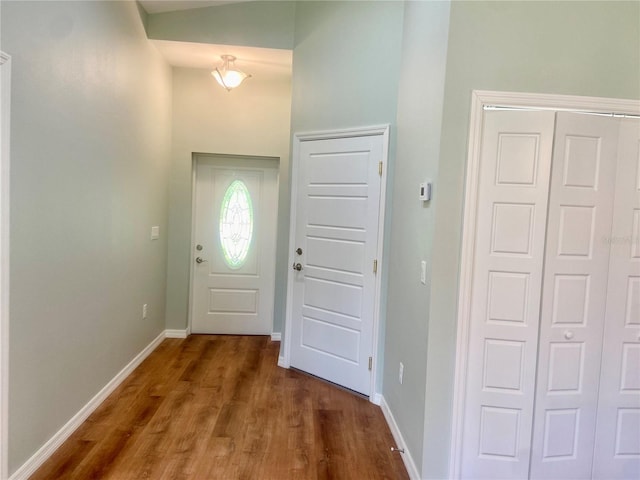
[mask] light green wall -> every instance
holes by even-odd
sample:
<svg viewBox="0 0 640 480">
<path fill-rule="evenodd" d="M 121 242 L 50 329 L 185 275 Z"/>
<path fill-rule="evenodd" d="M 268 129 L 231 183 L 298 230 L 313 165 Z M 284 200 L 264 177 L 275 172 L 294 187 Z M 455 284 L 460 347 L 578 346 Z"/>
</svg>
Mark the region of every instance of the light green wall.
<svg viewBox="0 0 640 480">
<path fill-rule="evenodd" d="M 135 2 L 14 2 L 2 1 L 1 48 L 12 56 L 11 228 L 9 430 L 9 470 L 14 472 L 164 329 L 164 304 L 166 273 L 167 191 L 170 143 L 171 71 L 147 40 Z M 150 241 L 150 227 L 160 225 L 161 240 Z M 141 319 L 143 303 L 149 304 L 149 319 Z"/>
<path fill-rule="evenodd" d="M 186 73 L 176 69 L 176 76 L 181 82 L 174 87 L 174 105 L 176 109 L 171 183 L 170 224 L 167 295 L 167 328 L 186 329 L 188 318 L 191 215 L 191 152 L 246 154 L 280 157 L 279 199 L 274 320 L 273 332 L 280 332 L 284 323 L 287 268 L 288 264 L 289 196 L 289 147 L 291 100 L 291 80 L 275 82 L 273 78 L 264 81 L 259 74 L 230 94 L 209 86 L 212 77 L 201 74 L 194 91 L 182 86 L 187 81 Z M 148 15 L 147 30 L 149 38 L 164 40 L 184 41 L 265 48 L 292 49 L 296 3 L 283 1 L 259 1 Z M 221 112 L 237 116 L 235 123 L 227 123 Z M 215 107 L 202 109 L 210 101 Z M 281 143 L 286 132 L 285 146 Z M 255 107 L 257 115 L 250 114 Z M 197 117 L 202 123 L 194 122 Z M 241 106 L 237 109 L 238 98 Z"/>
<path fill-rule="evenodd" d="M 297 4 L 296 12 L 295 45 L 293 55 L 293 83 L 292 128 L 294 132 L 351 127 L 384 123 L 395 123 L 402 28 L 403 2 L 304 1 Z"/>
<path fill-rule="evenodd" d="M 447 478 L 451 421 L 456 326 L 457 296 L 466 156 L 471 94 L 472 89 L 531 92 L 626 98 L 640 98 L 640 2 L 468 2 L 456 1 L 452 3 L 445 92 L 440 164 L 433 207 L 436 211 L 432 254 L 433 262 L 427 350 L 427 384 L 426 388 L 423 469 L 423 478 Z"/>
<path fill-rule="evenodd" d="M 247 2 L 148 15 L 147 31 L 149 38 L 176 41 L 283 49 L 291 49 L 293 45 L 295 2 L 262 0 L 262 1 Z"/>
<path fill-rule="evenodd" d="M 437 178 L 445 75 L 450 2 L 434 1 L 430 2 L 406 2 L 404 18 L 402 58 L 398 99 L 397 132 L 397 144 L 393 193 L 393 215 L 391 221 L 391 240 L 389 246 L 389 277 L 383 394 L 403 435 L 407 449 L 419 469 L 422 455 L 429 305 L 430 301 L 430 285 L 434 280 L 430 274 L 434 213 L 430 202 L 421 202 L 418 197 L 419 183 Z M 420 260 L 427 261 L 427 285 L 420 284 Z M 401 385 L 398 380 L 399 362 L 404 363 L 404 379 Z"/>
<path fill-rule="evenodd" d="M 167 287 L 167 328 L 182 329 L 187 327 L 189 292 L 189 268 L 191 255 L 192 169 L 192 152 L 280 157 L 280 165 L 276 273 L 279 278 L 286 277 L 288 258 L 286 249 L 289 221 L 289 153 L 291 94 L 291 82 L 290 71 L 268 76 L 256 74 L 230 93 L 219 86 L 208 70 L 173 68 L 173 138 L 170 188 L 168 278 Z M 274 321 L 274 331 L 280 332 L 283 317 L 276 314 Z M 276 284 L 276 288 L 285 291 L 284 286 Z"/>
<path fill-rule="evenodd" d="M 198 151 L 194 146 L 205 141 L 210 152 L 287 156 L 286 161 L 281 163 L 274 319 L 274 331 L 280 331 L 285 315 L 288 256 L 289 210 L 290 206 L 288 148 L 282 148 L 280 135 L 289 124 L 275 107 L 277 101 L 282 108 L 291 108 L 291 132 L 390 123 L 394 129 L 403 7 L 403 2 L 311 2 L 294 3 L 272 2 L 254 2 L 149 16 L 149 35 L 155 39 L 220 43 L 230 42 L 257 47 L 281 47 L 295 26 L 295 39 L 291 38 L 294 60 L 292 86 L 287 99 L 283 90 L 273 92 L 271 108 L 277 123 L 251 123 L 247 126 L 213 121 L 220 112 L 208 111 L 211 118 L 203 124 L 212 127 L 207 133 L 189 134 L 189 128 L 197 125 L 186 115 L 179 113 L 185 92 L 192 91 L 194 96 L 202 95 L 202 85 L 197 90 L 183 90 L 177 75 L 174 91 L 174 160 L 171 183 L 169 274 L 167 293 L 167 328 L 185 328 L 188 305 L 188 281 L 190 217 L 190 185 L 185 157 L 187 151 Z M 289 26 L 254 21 L 257 10 L 264 13 L 262 9 L 269 12 L 268 18 L 284 9 L 279 22 L 291 21 Z M 279 153 L 271 153 L 262 136 L 272 127 L 279 132 L 274 139 Z M 247 94 L 252 82 L 260 80 L 255 78 L 231 94 L 241 96 Z M 182 129 L 190 137 L 191 146 L 182 145 Z M 189 108 L 194 112 L 200 110 L 202 103 L 195 102 Z M 236 35 L 247 30 L 253 30 L 252 35 L 241 38 Z M 279 31 L 278 42 L 269 43 L 268 39 Z M 208 24 L 218 18 L 225 18 L 225 22 Z M 265 100 L 271 94 L 265 89 L 261 94 Z M 242 137 L 243 141 L 239 143 L 234 139 Z M 231 6 L 233 15 L 226 12 Z M 216 30 L 215 38 L 209 35 Z"/>
<path fill-rule="evenodd" d="M 447 478 L 456 327 L 456 311 L 464 181 L 471 89 L 481 89 L 640 98 L 640 2 L 452 2 L 449 23 L 447 2 L 260 2 L 149 16 L 149 35 L 154 38 L 294 49 L 293 84 L 264 86 L 256 79 L 230 94 L 212 85 L 209 73 L 175 68 L 173 90 L 170 71 L 147 42 L 134 4 L 123 2 L 2 2 L 1 48 L 13 55 L 11 299 L 10 468 L 16 469 L 164 327 L 166 233 L 170 230 L 166 327 L 186 327 L 190 222 L 191 151 L 288 156 L 289 142 L 280 129 L 273 139 L 259 122 L 288 122 L 287 87 L 292 89 L 292 132 L 391 123 L 392 137 L 383 279 L 388 298 L 382 312 L 382 338 L 385 348 L 383 393 L 424 478 Z M 276 291 L 276 320 L 284 318 L 287 242 L 280 243 Z M 281 174 L 279 239 L 288 238 L 288 158 Z M 434 198 L 429 206 L 420 205 L 414 188 L 427 177 L 434 178 Z M 226 121 L 215 115 L 239 98 L 244 106 Z M 428 286 L 419 285 L 419 260 L 428 261 Z M 161 240 L 149 242 L 149 227 L 160 224 Z M 144 323 L 140 318 L 141 303 L 149 303 L 151 318 Z M 398 361 L 405 363 L 405 383 L 397 385 Z M 251 141 L 234 134 L 251 124 Z M 169 172 L 171 176 L 170 220 L 167 224 Z M 446 80 L 443 88 L 442 71 L 446 51 Z M 258 116 L 241 118 L 252 107 Z"/>
</svg>

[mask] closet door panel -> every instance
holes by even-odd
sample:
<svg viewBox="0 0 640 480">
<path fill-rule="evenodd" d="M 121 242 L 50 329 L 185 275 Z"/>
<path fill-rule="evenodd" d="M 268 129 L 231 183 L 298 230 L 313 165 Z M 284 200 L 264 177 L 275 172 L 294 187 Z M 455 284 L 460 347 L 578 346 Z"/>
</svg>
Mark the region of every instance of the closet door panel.
<svg viewBox="0 0 640 480">
<path fill-rule="evenodd" d="M 588 479 L 591 474 L 603 330 L 605 317 L 609 245 L 602 241 L 611 230 L 618 136 L 617 122 L 609 118 L 560 112 L 557 116 L 551 177 L 541 309 L 539 347 L 530 477 L 538 478 Z"/>
<path fill-rule="evenodd" d="M 593 478 L 623 479 L 640 478 L 640 119 L 625 119 L 621 121 L 613 226 L 610 234 L 600 240 L 610 247 L 609 281 L 607 291 L 606 325 L 605 329 L 600 386 Z"/>
<path fill-rule="evenodd" d="M 478 197 L 476 203 L 468 208 L 477 208 L 476 242 L 472 286 L 470 337 L 465 409 L 461 477 L 477 479 L 524 478 L 528 475 L 533 407 L 541 280 L 554 119 L 554 112 L 497 112 L 485 112 L 484 119 Z"/>
</svg>

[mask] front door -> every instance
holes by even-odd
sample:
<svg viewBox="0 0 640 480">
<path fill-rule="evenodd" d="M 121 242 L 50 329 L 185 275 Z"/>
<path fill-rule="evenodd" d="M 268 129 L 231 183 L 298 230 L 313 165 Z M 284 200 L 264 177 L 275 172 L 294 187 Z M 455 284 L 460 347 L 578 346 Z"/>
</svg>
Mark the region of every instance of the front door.
<svg viewBox="0 0 640 480">
<path fill-rule="evenodd" d="M 271 334 L 273 320 L 276 218 L 277 206 L 277 171 L 278 163 L 277 159 L 222 157 L 201 155 L 196 158 L 195 223 L 194 243 L 192 247 L 193 274 L 192 332 L 212 334 Z"/>
<path fill-rule="evenodd" d="M 366 395 L 371 393 L 371 360 L 373 348 L 373 330 L 376 300 L 376 274 L 381 186 L 381 164 L 385 137 L 381 135 L 302 141 L 296 160 L 297 174 L 293 181 L 297 181 L 296 208 L 293 235 L 292 290 L 291 310 L 290 365 Z"/>
</svg>

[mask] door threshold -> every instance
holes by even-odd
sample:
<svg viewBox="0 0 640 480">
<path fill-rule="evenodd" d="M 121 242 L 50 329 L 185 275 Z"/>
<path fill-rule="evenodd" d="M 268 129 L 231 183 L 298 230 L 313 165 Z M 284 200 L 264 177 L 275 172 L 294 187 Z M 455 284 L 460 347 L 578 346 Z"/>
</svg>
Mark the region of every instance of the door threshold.
<svg viewBox="0 0 640 480">
<path fill-rule="evenodd" d="M 329 385 L 346 392 L 354 395 L 367 401 L 370 400 L 369 396 L 343 386 L 320 377 L 294 367 L 290 367 L 289 369 L 296 372 L 306 376 L 310 377 L 328 385 Z"/>
</svg>

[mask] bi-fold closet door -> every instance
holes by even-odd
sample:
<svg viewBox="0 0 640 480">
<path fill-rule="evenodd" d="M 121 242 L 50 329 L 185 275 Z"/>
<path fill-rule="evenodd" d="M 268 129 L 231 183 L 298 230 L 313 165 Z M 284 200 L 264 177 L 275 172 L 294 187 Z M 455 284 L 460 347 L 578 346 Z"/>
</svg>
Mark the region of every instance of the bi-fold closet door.
<svg viewBox="0 0 640 480">
<path fill-rule="evenodd" d="M 636 478 L 640 472 L 640 248 L 637 242 L 640 225 L 640 156 L 638 152 L 640 124 L 637 120 L 548 111 L 487 111 L 484 120 L 479 179 L 475 252 L 473 266 L 471 310 L 461 469 L 462 478 Z"/>
</svg>

